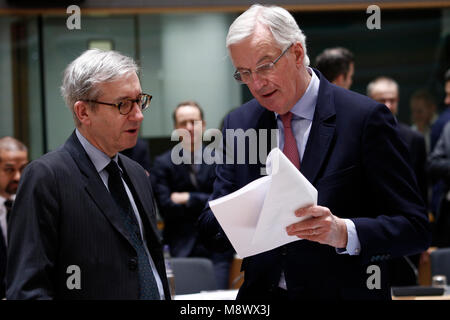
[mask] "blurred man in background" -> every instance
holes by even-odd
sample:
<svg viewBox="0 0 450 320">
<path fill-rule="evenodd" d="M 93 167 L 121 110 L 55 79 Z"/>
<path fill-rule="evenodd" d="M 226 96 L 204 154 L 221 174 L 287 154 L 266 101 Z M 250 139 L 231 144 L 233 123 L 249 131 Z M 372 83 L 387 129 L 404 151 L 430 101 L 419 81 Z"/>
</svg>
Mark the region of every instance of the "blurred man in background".
<svg viewBox="0 0 450 320">
<path fill-rule="evenodd" d="M 163 232 L 164 242 L 169 245 L 171 256 L 176 257 L 202 257 L 210 259 L 213 263 L 217 282 L 220 289 L 227 289 L 229 284 L 229 273 L 231 261 L 233 257 L 233 251 L 222 253 L 216 253 L 207 249 L 199 239 L 197 221 L 212 192 L 215 175 L 215 164 L 204 164 L 202 139 L 206 124 L 201 107 L 194 101 L 185 101 L 178 104 L 173 113 L 174 129 L 186 130 L 188 134 L 183 137 L 181 154 L 178 155 L 188 161 L 176 165 L 172 158 L 172 150 L 158 156 L 155 160 L 151 176 L 159 209 L 164 222 L 164 228 Z"/>
<path fill-rule="evenodd" d="M 320 54 L 316 58 L 315 63 L 316 67 L 325 77 L 329 81 L 334 84 L 347 89 L 350 89 L 353 81 L 354 71 L 354 57 L 353 53 L 349 50 L 345 48 L 341 47 L 335 47 L 326 49 Z"/>
<path fill-rule="evenodd" d="M 425 140 L 422 134 L 413 130 L 405 124 L 398 122 L 399 135 L 406 145 L 409 152 L 410 160 L 410 164 L 415 174 L 424 202 L 428 205 L 428 181 L 426 173 L 426 167 L 427 155 L 426 151 Z M 399 88 L 398 84 L 394 79 L 382 76 L 375 79 L 368 84 L 367 89 L 367 95 L 373 99 L 387 106 L 394 116 L 398 115 L 399 95 Z M 390 271 L 391 282 L 393 286 L 411 285 L 416 285 L 418 280 L 418 266 L 420 262 L 420 254 L 395 258 L 389 261 L 391 272 Z"/>
<path fill-rule="evenodd" d="M 23 143 L 16 139 L 11 137 L 0 138 L 0 299 L 5 298 L 5 277 L 7 253 L 7 242 L 8 224 L 12 208 L 22 172 L 28 163 L 28 153 L 27 148 Z"/>
</svg>

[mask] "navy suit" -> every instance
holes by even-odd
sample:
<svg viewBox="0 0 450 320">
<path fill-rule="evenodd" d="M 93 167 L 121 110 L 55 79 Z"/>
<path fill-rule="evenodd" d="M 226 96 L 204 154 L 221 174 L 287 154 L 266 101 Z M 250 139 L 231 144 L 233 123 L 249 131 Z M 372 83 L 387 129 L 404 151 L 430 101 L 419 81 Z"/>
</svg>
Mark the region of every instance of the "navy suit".
<svg viewBox="0 0 450 320">
<path fill-rule="evenodd" d="M 415 131 L 408 126 L 402 123 L 398 123 L 398 127 L 400 138 L 404 141 L 409 152 L 411 166 L 415 174 L 420 191 L 424 201 L 428 206 L 428 181 L 426 173 L 427 155 L 424 136 L 419 132 Z"/>
<path fill-rule="evenodd" d="M 212 187 L 215 177 L 215 166 L 202 163 L 199 167 L 197 177 L 198 187 L 194 186 L 189 175 L 189 164 L 185 164 L 175 165 L 171 160 L 171 151 L 169 151 L 155 158 L 154 165 L 151 173 L 151 177 L 159 209 L 164 221 L 164 228 L 163 233 L 165 242 L 169 244 L 172 256 L 179 257 L 186 257 L 190 255 L 193 250 L 198 238 L 197 224 L 197 220 L 208 199 L 212 192 Z M 177 204 L 171 201 L 170 196 L 172 192 L 189 192 L 190 196 L 188 203 L 184 205 Z"/>
<path fill-rule="evenodd" d="M 215 271 L 218 284 L 223 289 L 228 288 L 229 269 L 234 253 L 231 249 L 224 253 L 215 253 L 205 248 L 203 244 L 199 241 L 197 221 L 199 216 L 206 204 L 208 199 L 212 192 L 213 183 L 215 178 L 215 165 L 210 165 L 203 163 L 197 164 L 196 185 L 194 184 L 190 175 L 190 164 L 183 164 L 175 165 L 171 159 L 171 150 L 155 158 L 154 165 L 150 175 L 158 204 L 159 209 L 164 221 L 164 228 L 163 232 L 164 242 L 168 244 L 170 248 L 171 255 L 175 257 L 187 257 L 198 256 L 210 258 L 215 266 Z M 170 197 L 173 192 L 189 192 L 190 197 L 187 204 L 177 204 L 171 201 Z"/>
<path fill-rule="evenodd" d="M 7 299 L 139 299 L 139 277 L 136 251 L 133 246 L 122 219 L 118 207 L 74 132 L 62 147 L 31 162 L 25 169 L 21 178 L 16 199 L 10 221 L 8 236 Z M 144 170 L 139 164 L 123 155 L 119 154 L 119 161 L 140 213 L 146 237 L 147 246 L 163 284 L 165 297 L 170 299 L 162 248 L 156 227 L 156 212 L 150 182 Z M 68 287 L 67 282 L 69 275 L 68 266 L 77 265 L 80 269 L 81 289 L 72 289 Z"/>
<path fill-rule="evenodd" d="M 285 275 L 289 299 L 390 299 L 389 277 L 386 259 L 417 253 L 427 249 L 430 241 L 429 226 L 425 207 L 420 195 L 412 170 L 407 161 L 407 151 L 404 144 L 400 139 L 394 117 L 386 107 L 366 97 L 330 84 L 318 71 L 314 70 L 320 79 L 319 93 L 315 112 L 300 171 L 318 189 L 318 205 L 328 207 L 335 216 L 350 219 L 354 222 L 361 246 L 360 255 L 337 254 L 336 248 L 305 240 L 300 240 L 260 254 L 245 258 L 241 266 L 245 273 L 245 278 L 238 295 L 239 299 L 271 298 L 278 285 L 282 269 Z M 211 198 L 215 199 L 234 191 L 260 177 L 261 164 L 223 164 L 217 166 L 214 190 Z M 277 129 L 274 113 L 264 108 L 254 99 L 227 115 L 223 129 Z M 205 240 L 219 250 L 230 244 L 210 209 L 206 208 L 200 218 L 201 233 Z M 381 269 L 381 288 L 369 290 L 367 286 L 369 275 L 366 268 L 373 263 Z"/>
<path fill-rule="evenodd" d="M 422 134 L 412 129 L 408 126 L 402 123 L 398 123 L 399 136 L 404 141 L 409 152 L 411 166 L 414 172 L 423 199 L 428 206 L 428 181 L 426 173 L 426 168 L 427 156 L 425 144 L 425 140 Z M 418 267 L 420 259 L 420 254 L 416 254 L 408 257 L 401 257 L 392 259 L 389 263 L 391 283 L 393 286 L 416 285 L 418 280 Z"/>
</svg>

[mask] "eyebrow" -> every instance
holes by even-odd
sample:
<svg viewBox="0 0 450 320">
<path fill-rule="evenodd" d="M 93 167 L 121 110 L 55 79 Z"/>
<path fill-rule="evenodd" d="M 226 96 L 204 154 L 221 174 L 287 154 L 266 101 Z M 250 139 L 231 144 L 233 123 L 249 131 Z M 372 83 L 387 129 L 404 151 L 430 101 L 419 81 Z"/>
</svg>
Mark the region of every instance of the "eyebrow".
<svg viewBox="0 0 450 320">
<path fill-rule="evenodd" d="M 134 98 L 133 98 L 127 95 L 128 96 L 123 96 L 116 99 L 117 100 L 133 99 L 136 99 Z M 142 90 L 138 95 L 143 94 Z"/>
<path fill-rule="evenodd" d="M 267 61 L 273 62 L 274 58 L 273 60 L 268 54 L 266 54 L 257 61 L 256 66 L 257 67 L 265 60 L 269 60 Z M 246 70 L 248 71 L 252 69 L 249 68 L 237 67 L 236 70 Z"/>
<path fill-rule="evenodd" d="M 266 54 L 267 55 L 265 55 L 257 61 L 257 65 L 258 65 L 263 62 L 263 61 L 267 59 L 269 60 L 272 58 L 270 56 Z M 271 60 L 272 62 L 273 60 L 273 59 Z"/>
</svg>

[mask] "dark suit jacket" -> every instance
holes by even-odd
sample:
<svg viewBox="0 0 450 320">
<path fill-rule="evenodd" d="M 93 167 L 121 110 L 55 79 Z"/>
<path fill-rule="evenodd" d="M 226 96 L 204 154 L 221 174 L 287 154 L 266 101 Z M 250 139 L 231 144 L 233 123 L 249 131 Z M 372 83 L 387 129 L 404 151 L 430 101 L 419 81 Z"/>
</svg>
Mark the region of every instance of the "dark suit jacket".
<svg viewBox="0 0 450 320">
<path fill-rule="evenodd" d="M 284 270 L 289 297 L 295 299 L 390 299 L 386 260 L 391 257 L 400 256 L 421 252 L 428 247 L 430 240 L 429 226 L 424 205 L 411 169 L 406 160 L 407 150 L 399 138 L 395 120 L 387 108 L 366 97 L 330 84 L 319 72 L 314 70 L 320 79 L 319 94 L 309 138 L 301 164 L 301 173 L 318 189 L 318 205 L 328 207 L 333 214 L 341 218 L 349 218 L 354 222 L 361 246 L 360 255 L 337 254 L 335 248 L 306 240 L 300 240 L 260 254 L 245 258 L 241 266 L 245 273 L 245 278 L 238 295 L 238 299 L 269 298 L 278 285 L 281 271 Z M 260 164 L 223 164 L 217 166 L 213 199 L 223 196 L 240 188 L 260 177 Z M 227 115 L 223 129 L 264 129 L 277 128 L 274 113 L 264 108 L 254 99 Z M 210 209 L 206 208 L 200 218 L 200 231 L 206 242 L 220 249 L 227 246 L 227 240 Z M 380 289 L 368 289 L 367 283 L 371 274 L 366 268 L 373 264 L 381 267 Z M 248 144 L 245 149 L 248 153 Z"/>
<path fill-rule="evenodd" d="M 154 188 L 159 209 L 164 221 L 164 241 L 169 244 L 172 256 L 181 257 L 186 257 L 190 255 L 198 238 L 198 233 L 197 220 L 212 192 L 212 188 L 215 177 L 215 165 L 210 165 L 203 163 L 198 165 L 197 181 L 198 187 L 195 187 L 189 175 L 189 164 L 184 164 L 176 165 L 171 160 L 171 150 L 155 158 L 153 169 L 151 172 L 152 183 Z M 186 205 L 176 204 L 170 200 L 170 195 L 174 192 L 190 192 L 190 199 Z"/>
<path fill-rule="evenodd" d="M 128 237 L 122 222 L 118 208 L 74 132 L 63 146 L 30 163 L 24 171 L 20 183 L 9 226 L 9 236 L 7 278 L 7 299 L 139 299 L 139 283 L 137 267 L 137 255 Z M 125 156 L 119 154 L 119 161 L 127 176 L 132 182 L 130 186 L 143 221 L 148 247 L 164 286 L 165 295 L 170 298 L 160 240 L 157 235 L 155 211 L 151 186 L 149 180 L 142 167 Z M 70 265 L 77 265 L 81 271 L 81 289 L 68 289 L 66 282 L 70 274 L 67 270 Z"/>
<path fill-rule="evenodd" d="M 426 172 L 427 156 L 426 148 L 425 144 L 425 140 L 422 134 L 412 129 L 408 126 L 402 123 L 398 123 L 399 134 L 401 139 L 404 141 L 409 152 L 411 162 L 411 166 L 415 174 L 420 191 L 423 198 L 426 204 L 428 204 L 428 181 Z"/>
<path fill-rule="evenodd" d="M 416 178 L 422 198 L 427 206 L 429 201 L 428 196 L 428 181 L 426 172 L 427 158 L 427 154 L 425 144 L 425 140 L 422 134 L 412 129 L 404 123 L 398 123 L 399 136 L 404 142 L 409 153 L 410 163 Z M 420 258 L 420 254 L 416 254 L 408 257 L 401 257 L 395 258 L 389 261 L 390 274 L 390 278 L 392 286 L 418 285 L 418 269 Z"/>
</svg>

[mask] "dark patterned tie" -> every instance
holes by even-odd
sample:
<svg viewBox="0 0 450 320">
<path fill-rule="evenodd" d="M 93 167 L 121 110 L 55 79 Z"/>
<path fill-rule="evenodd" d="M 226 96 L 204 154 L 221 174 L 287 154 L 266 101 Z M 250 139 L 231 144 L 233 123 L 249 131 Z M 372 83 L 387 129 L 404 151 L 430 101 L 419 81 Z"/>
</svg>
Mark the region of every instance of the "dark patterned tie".
<svg viewBox="0 0 450 320">
<path fill-rule="evenodd" d="M 138 268 L 141 292 L 140 290 L 140 300 L 159 300 L 161 299 L 156 282 L 141 236 L 138 223 L 122 181 L 119 167 L 115 161 L 112 160 L 105 169 L 109 172 L 108 185 L 109 191 L 120 208 L 124 218 L 125 226 L 133 246 L 137 252 L 138 260 Z"/>
<path fill-rule="evenodd" d="M 296 141 L 291 128 L 292 113 L 289 112 L 283 115 L 280 115 L 283 124 L 284 130 L 284 145 L 283 152 L 286 156 L 294 165 L 298 169 L 300 169 L 300 163 L 299 154 Z"/>
</svg>

